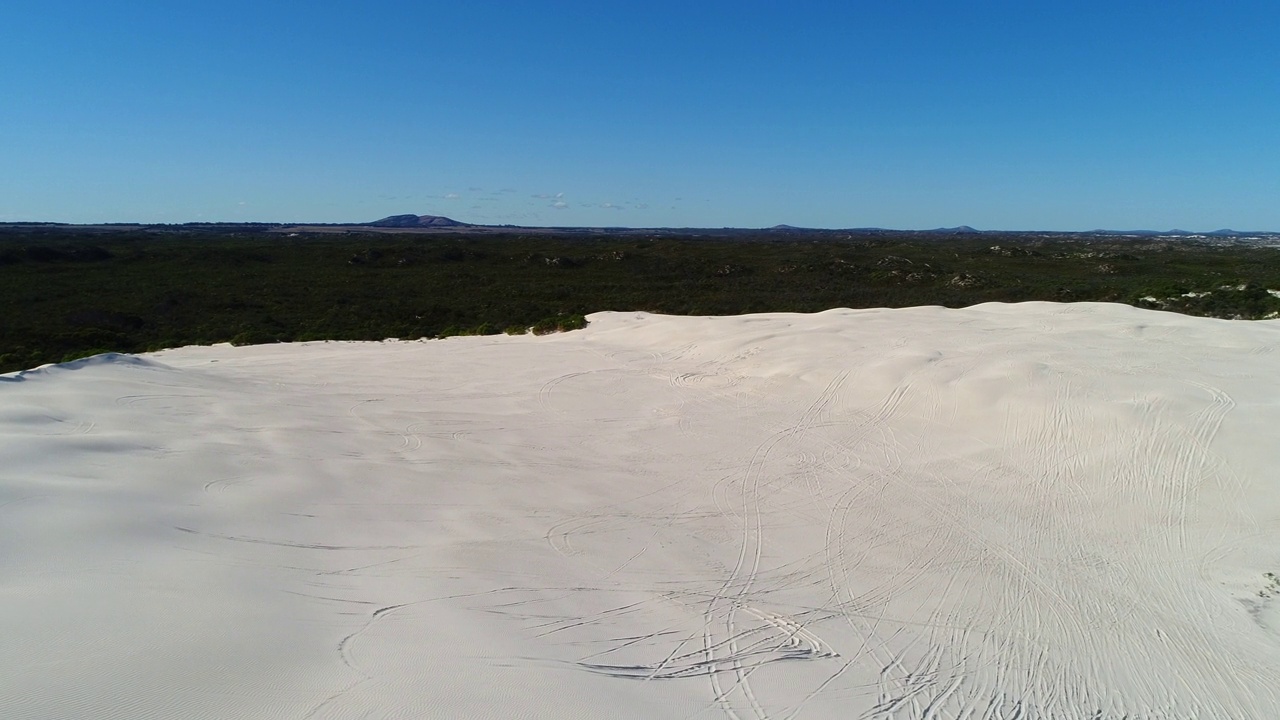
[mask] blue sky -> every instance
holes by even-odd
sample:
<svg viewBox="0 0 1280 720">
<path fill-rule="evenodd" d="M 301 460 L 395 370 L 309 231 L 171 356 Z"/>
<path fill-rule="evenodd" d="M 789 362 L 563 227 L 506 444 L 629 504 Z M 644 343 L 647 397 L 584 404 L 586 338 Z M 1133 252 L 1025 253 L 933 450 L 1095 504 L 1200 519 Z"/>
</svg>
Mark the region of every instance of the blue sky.
<svg viewBox="0 0 1280 720">
<path fill-rule="evenodd" d="M 897 227 L 924 228 L 965 224 L 985 229 L 1222 228 L 1280 230 L 1280 57 L 1275 48 L 1280 2 L 964 2 L 485 2 L 166 2 L 49 0 L 9 4 L 0 14 L 0 221 L 175 222 L 220 220 L 358 222 L 400 213 L 439 214 L 470 222 L 540 225 Z"/>
</svg>

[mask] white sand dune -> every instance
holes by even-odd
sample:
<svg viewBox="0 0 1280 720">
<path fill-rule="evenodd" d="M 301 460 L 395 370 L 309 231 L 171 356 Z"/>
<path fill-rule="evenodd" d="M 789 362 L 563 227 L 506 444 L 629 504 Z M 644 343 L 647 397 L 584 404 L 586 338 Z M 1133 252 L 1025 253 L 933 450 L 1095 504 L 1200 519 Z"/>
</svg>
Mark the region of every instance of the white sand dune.
<svg viewBox="0 0 1280 720">
<path fill-rule="evenodd" d="M 1035 304 L 706 318 L 600 313 L 586 330 L 557 336 L 176 349 L 140 358 L 110 356 L 0 378 L 0 716 L 7 718 L 841 718 L 1102 719 L 1280 717 L 1280 584 L 1266 573 L 1280 573 L 1280 324 L 1197 319 L 1109 304 Z"/>
</svg>

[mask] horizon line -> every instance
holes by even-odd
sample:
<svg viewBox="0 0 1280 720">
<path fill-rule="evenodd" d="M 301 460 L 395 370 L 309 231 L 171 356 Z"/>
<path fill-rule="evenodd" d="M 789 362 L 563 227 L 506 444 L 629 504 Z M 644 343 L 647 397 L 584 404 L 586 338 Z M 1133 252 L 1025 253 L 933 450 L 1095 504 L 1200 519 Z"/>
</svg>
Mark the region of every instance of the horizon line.
<svg viewBox="0 0 1280 720">
<path fill-rule="evenodd" d="M 1117 229 L 1100 227 L 1085 230 L 1037 229 L 980 229 L 967 225 L 946 226 L 927 228 L 898 228 L 878 226 L 819 227 L 784 224 L 758 227 L 742 226 L 642 226 L 616 225 L 533 225 L 474 223 L 455 220 L 445 216 L 424 215 L 416 217 L 440 218 L 451 223 L 439 225 L 397 226 L 377 225 L 392 216 L 368 222 L 334 222 L 227 220 L 196 220 L 173 222 L 114 221 L 106 222 L 67 222 L 52 220 L 2 220 L 0 226 L 27 226 L 100 227 L 128 226 L 135 227 L 236 225 L 246 226 L 374 228 L 380 230 L 430 231 L 462 231 L 468 228 L 552 230 L 687 231 L 818 232 L 899 232 L 908 233 L 1005 234 L 1028 233 L 1061 234 L 1112 234 L 1229 236 L 1278 235 L 1280 230 L 1237 230 L 1225 227 L 1212 230 L 1187 230 L 1179 228 L 1164 230 L 1147 228 Z"/>
</svg>

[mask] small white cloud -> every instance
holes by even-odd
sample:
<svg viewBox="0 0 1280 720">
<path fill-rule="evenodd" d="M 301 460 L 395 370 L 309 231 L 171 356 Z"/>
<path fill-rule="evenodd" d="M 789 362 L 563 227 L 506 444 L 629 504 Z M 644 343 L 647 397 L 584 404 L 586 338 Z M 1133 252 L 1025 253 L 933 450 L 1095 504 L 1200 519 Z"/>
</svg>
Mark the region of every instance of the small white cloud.
<svg viewBox="0 0 1280 720">
<path fill-rule="evenodd" d="M 568 205 L 565 201 L 558 200 L 550 205 L 551 207 L 557 209 L 564 209 L 568 208 Z"/>
<path fill-rule="evenodd" d="M 625 209 L 620 206 L 610 202 L 600 203 L 600 208 L 618 210 Z"/>
<path fill-rule="evenodd" d="M 555 194 L 555 198 L 560 199 L 561 199 L 565 196 L 563 192 L 559 192 Z"/>
<path fill-rule="evenodd" d="M 460 195 L 457 193 L 450 193 L 443 195 L 444 199 L 449 200 L 455 200 L 460 199 Z"/>
</svg>

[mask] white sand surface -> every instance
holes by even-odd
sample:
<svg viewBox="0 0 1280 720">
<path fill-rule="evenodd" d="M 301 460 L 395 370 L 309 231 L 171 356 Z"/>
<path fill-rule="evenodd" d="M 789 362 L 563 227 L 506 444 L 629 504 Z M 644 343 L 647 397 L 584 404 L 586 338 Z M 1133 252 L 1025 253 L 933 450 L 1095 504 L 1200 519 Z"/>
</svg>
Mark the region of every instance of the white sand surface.
<svg viewBox="0 0 1280 720">
<path fill-rule="evenodd" d="M 586 330 L 560 335 L 408 342 L 192 347 L 140 357 L 106 356 L 0 378 L 0 718 L 675 718 L 1268 719 L 1280 718 L 1280 581 L 1280 492 L 1280 323 L 1197 319 L 1110 304 L 1033 304 L 704 318 L 602 312 Z"/>
</svg>

